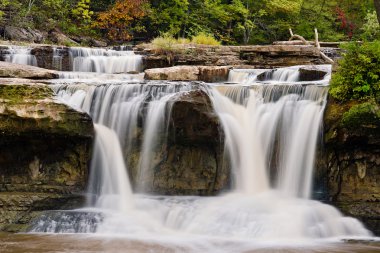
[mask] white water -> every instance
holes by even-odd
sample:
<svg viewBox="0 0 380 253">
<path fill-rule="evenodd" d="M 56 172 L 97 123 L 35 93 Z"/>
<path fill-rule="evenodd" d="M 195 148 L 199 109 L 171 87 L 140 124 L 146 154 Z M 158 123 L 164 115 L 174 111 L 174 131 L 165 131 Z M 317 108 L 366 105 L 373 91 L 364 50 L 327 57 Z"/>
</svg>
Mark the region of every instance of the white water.
<svg viewBox="0 0 380 253">
<path fill-rule="evenodd" d="M 228 82 L 233 83 L 238 83 L 244 85 L 252 85 L 264 83 L 277 84 L 285 84 L 283 83 L 291 84 L 300 83 L 308 84 L 312 83 L 322 85 L 328 85 L 329 81 L 331 78 L 331 65 L 317 65 L 312 68 L 324 71 L 327 73 L 322 80 L 318 81 L 310 81 L 299 82 L 300 72 L 299 73 L 300 68 L 308 68 L 311 66 L 296 66 L 285 68 L 271 69 L 234 69 L 230 71 L 229 75 Z M 257 77 L 261 76 L 261 78 Z"/>
<path fill-rule="evenodd" d="M 135 55 L 133 51 L 117 51 L 109 49 L 99 49 L 74 47 L 69 49 L 72 66 L 73 71 L 78 72 L 89 72 L 106 73 L 110 74 L 117 73 L 140 72 L 142 69 L 142 57 L 139 55 Z"/>
<path fill-rule="evenodd" d="M 101 125 L 95 124 L 95 128 L 96 134 L 93 155 L 93 159 L 91 163 L 91 170 L 89 182 L 89 189 L 88 191 L 94 198 L 89 204 L 98 208 L 115 210 L 122 212 L 126 212 L 132 208 L 132 192 L 128 175 L 118 137 L 113 130 Z"/>
<path fill-rule="evenodd" d="M 5 55 L 4 60 L 7 62 L 26 65 L 38 66 L 36 57 L 35 56 L 31 54 L 31 48 L 22 47 L 16 46 L 9 46 L 7 51 L 8 55 Z"/>
<path fill-rule="evenodd" d="M 133 51 L 125 51 L 126 47 L 121 47 L 119 51 L 102 48 L 95 48 L 73 47 L 68 49 L 60 47 L 53 47 L 52 66 L 55 70 L 63 70 L 63 59 L 66 50 L 68 50 L 69 58 L 72 72 L 70 73 L 63 72 L 60 78 L 69 79 L 89 79 L 89 73 L 86 78 L 83 73 L 76 74 L 76 72 L 90 72 L 110 74 L 124 74 L 132 72 L 134 73 L 138 73 L 142 71 L 142 55 L 135 55 Z M 20 46 L 8 46 L 7 54 L 4 57 L 4 61 L 26 65 L 38 66 L 37 60 L 35 56 L 31 54 L 32 48 Z M 125 79 L 121 75 L 119 79 Z"/>
<path fill-rule="evenodd" d="M 118 178 L 102 181 L 103 177 L 92 174 L 90 185 L 112 190 L 102 192 L 96 191 L 94 209 L 84 209 L 41 219 L 32 231 L 37 232 L 72 233 L 96 233 L 114 238 L 124 237 L 166 245 L 173 243 L 178 246 L 178 253 L 189 247 L 195 252 L 247 252 L 262 244 L 304 245 L 317 239 L 346 238 L 368 238 L 371 234 L 358 220 L 344 216 L 333 207 L 311 199 L 314 159 L 328 87 L 315 85 L 304 86 L 286 79 L 286 83 L 246 85 L 243 80 L 243 85 L 223 85 L 204 87 L 210 97 L 223 125 L 227 154 L 232 166 L 234 184 L 230 193 L 214 197 L 156 196 L 133 194 L 127 191 L 111 188 L 129 183 L 120 183 L 120 177 L 129 178 L 120 171 L 111 173 Z M 155 160 L 154 151 L 164 146 L 171 104 L 177 95 L 197 87 L 182 83 L 118 84 L 105 85 L 55 84 L 54 89 L 64 101 L 89 113 L 97 124 L 97 133 L 107 134 L 102 145 L 97 144 L 95 149 L 110 151 L 106 159 L 96 154 L 93 163 L 103 173 L 120 167 L 113 164 L 120 160 L 120 152 L 113 149 L 117 143 L 111 129 L 116 132 L 124 154 L 129 154 L 136 146 L 135 137 L 143 121 L 143 141 L 138 148 L 141 153 L 139 164 L 139 190 L 143 192 L 150 189 Z M 86 215 L 76 218 L 75 226 L 66 223 L 68 219 L 77 213 L 101 215 L 102 219 Z M 108 199 L 102 200 L 106 195 L 113 195 L 117 200 Z M 64 228 L 57 227 L 61 222 L 65 224 Z M 318 240 L 317 245 L 326 243 Z M 232 244 L 233 248 L 225 247 Z"/>
<path fill-rule="evenodd" d="M 226 134 L 226 145 L 235 175 L 237 189 L 244 193 L 253 194 L 269 190 L 269 172 L 274 168 L 278 172 L 277 183 L 274 188 L 292 197 L 298 197 L 309 198 L 311 194 L 315 152 L 327 94 L 327 88 L 315 86 L 283 86 L 261 86 L 251 87 L 235 86 L 222 89 L 225 96 L 214 90 L 212 96 L 215 109 L 221 119 Z"/>
<path fill-rule="evenodd" d="M 144 192 L 149 191 L 152 181 L 151 171 L 155 167 L 154 160 L 154 152 L 160 149 L 166 143 L 167 122 L 171 109 L 170 100 L 182 93 L 192 89 L 192 84 L 154 83 L 144 85 L 132 83 L 125 84 L 115 84 L 91 86 L 85 85 L 76 85 L 58 84 L 53 87 L 58 95 L 67 103 L 90 114 L 94 121 L 115 131 L 119 139 L 125 154 L 129 154 L 133 148 L 138 148 L 141 152 L 138 165 L 138 179 L 139 183 L 138 187 L 139 191 Z M 144 120 L 142 143 L 141 147 L 136 143 L 137 133 L 139 131 L 138 120 L 144 112 L 144 107 L 148 108 Z"/>
</svg>

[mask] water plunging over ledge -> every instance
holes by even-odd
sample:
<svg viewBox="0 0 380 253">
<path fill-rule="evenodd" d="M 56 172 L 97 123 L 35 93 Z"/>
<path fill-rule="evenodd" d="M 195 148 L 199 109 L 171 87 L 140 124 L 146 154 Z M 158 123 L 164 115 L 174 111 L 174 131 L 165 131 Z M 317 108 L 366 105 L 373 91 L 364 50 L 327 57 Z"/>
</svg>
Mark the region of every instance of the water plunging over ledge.
<svg viewBox="0 0 380 253">
<path fill-rule="evenodd" d="M 89 189 L 89 206 L 84 209 L 61 213 L 47 214 L 36 220 L 31 232 L 58 233 L 94 233 L 113 238 L 121 236 L 147 243 L 153 242 L 164 247 L 175 241 L 174 251 L 184 252 L 221 252 L 225 250 L 223 245 L 233 244 L 234 248 L 226 251 L 245 252 L 253 250 L 262 243 L 271 244 L 275 243 L 307 245 L 321 239 L 360 237 L 368 237 L 372 234 L 356 219 L 345 217 L 334 207 L 310 199 L 315 155 L 328 88 L 326 84 L 327 76 L 323 81 L 305 83 L 297 81 L 292 73 L 286 77 L 271 75 L 277 80 L 251 81 L 246 83 L 247 76 L 240 78 L 240 84 L 198 84 L 179 82 L 157 82 L 139 83 L 116 80 L 101 84 L 56 83 L 52 87 L 60 98 L 67 103 L 90 114 L 96 124 L 97 137 Z M 168 126 L 173 103 L 179 96 L 193 90 L 202 90 L 208 95 L 221 122 L 225 136 L 225 153 L 231 164 L 233 183 L 229 192 L 216 197 L 178 196 L 158 196 L 143 194 L 154 176 L 154 151 L 166 145 Z M 126 160 L 131 158 L 126 155 L 137 146 L 141 150 L 138 165 L 138 180 L 137 193 L 131 194 L 129 184 L 130 168 L 123 169 L 122 153 Z M 70 226 L 66 220 L 75 220 L 75 226 Z M 142 142 L 136 143 L 136 135 L 141 135 Z M 264 71 L 249 71 L 256 76 Z M 295 72 L 293 68 L 283 72 Z M 61 228 L 55 224 L 65 223 Z"/>
</svg>

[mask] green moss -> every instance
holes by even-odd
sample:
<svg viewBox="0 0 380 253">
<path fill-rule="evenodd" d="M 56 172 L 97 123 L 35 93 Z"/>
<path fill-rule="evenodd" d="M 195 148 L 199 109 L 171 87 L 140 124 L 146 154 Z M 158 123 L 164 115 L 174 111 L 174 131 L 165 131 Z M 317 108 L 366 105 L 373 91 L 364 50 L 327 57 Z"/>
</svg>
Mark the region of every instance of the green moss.
<svg viewBox="0 0 380 253">
<path fill-rule="evenodd" d="M 40 99 L 49 98 L 53 96 L 53 92 L 48 86 L 38 85 L 0 85 L 0 99 L 8 100 L 12 102 L 20 102 L 27 99 L 31 99 L 36 100 Z"/>
<path fill-rule="evenodd" d="M 348 111 L 344 113 L 341 122 L 343 127 L 352 128 L 364 127 L 371 128 L 375 128 L 380 126 L 380 107 L 376 103 L 372 102 L 367 102 L 352 106 Z"/>
</svg>

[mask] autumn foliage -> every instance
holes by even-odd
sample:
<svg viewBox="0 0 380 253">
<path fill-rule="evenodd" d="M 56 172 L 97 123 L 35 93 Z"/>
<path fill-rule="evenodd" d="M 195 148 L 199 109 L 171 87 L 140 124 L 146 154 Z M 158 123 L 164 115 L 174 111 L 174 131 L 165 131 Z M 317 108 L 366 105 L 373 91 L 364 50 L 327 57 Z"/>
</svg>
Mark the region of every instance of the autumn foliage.
<svg viewBox="0 0 380 253">
<path fill-rule="evenodd" d="M 126 41 L 132 39 L 132 25 L 136 28 L 136 21 L 144 17 L 147 13 L 146 8 L 147 0 L 117 0 L 115 4 L 107 11 L 98 14 L 98 18 L 94 25 L 96 27 L 102 29 L 106 31 L 109 39 L 114 40 L 119 40 Z"/>
</svg>

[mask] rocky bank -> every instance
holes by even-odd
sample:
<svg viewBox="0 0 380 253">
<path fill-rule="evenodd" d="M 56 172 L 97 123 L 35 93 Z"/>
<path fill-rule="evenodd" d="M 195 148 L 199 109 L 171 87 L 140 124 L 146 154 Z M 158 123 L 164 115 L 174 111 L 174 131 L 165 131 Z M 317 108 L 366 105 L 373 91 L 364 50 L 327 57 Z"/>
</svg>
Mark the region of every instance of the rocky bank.
<svg viewBox="0 0 380 253">
<path fill-rule="evenodd" d="M 342 103 L 330 98 L 326 109 L 324 121 L 324 144 L 317 159 L 317 174 L 316 187 L 321 194 L 322 191 L 324 195 L 322 199 L 336 206 L 345 214 L 351 216 L 358 218 L 364 222 L 371 231 L 378 235 L 380 234 L 380 111 L 379 107 L 375 105 L 369 110 L 356 110 L 358 102 L 346 102 Z"/>
<path fill-rule="evenodd" d="M 87 179 L 89 157 L 93 136 L 93 127 L 91 119 L 86 114 L 78 112 L 59 102 L 54 99 L 52 90 L 44 84 L 34 83 L 27 81 L 23 84 L 19 78 L 17 84 L 10 84 L 3 80 L 0 85 L 0 230 L 11 231 L 21 231 L 31 218 L 43 210 L 53 210 L 77 207 L 81 204 L 83 199 L 81 194 L 85 188 Z"/>
</svg>

